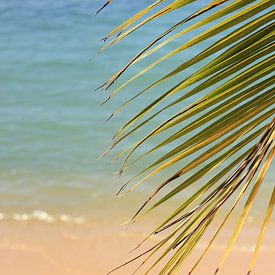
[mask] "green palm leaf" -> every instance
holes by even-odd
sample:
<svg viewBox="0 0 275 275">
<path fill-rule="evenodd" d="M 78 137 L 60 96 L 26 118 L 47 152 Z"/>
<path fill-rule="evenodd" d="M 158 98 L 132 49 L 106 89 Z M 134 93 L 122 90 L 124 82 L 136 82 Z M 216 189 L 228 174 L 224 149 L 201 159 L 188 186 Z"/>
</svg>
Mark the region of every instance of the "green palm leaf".
<svg viewBox="0 0 275 275">
<path fill-rule="evenodd" d="M 113 143 L 103 155 L 115 147 L 128 140 L 128 145 L 115 155 L 115 159 L 122 158 L 120 174 L 139 163 L 145 163 L 142 169 L 118 191 L 119 195 L 128 193 L 139 185 L 146 183 L 154 176 L 165 171 L 166 175 L 138 209 L 131 219 L 133 221 L 178 196 L 188 187 L 193 186 L 193 193 L 176 208 L 139 246 L 154 234 L 167 233 L 156 245 L 115 269 L 113 271 L 145 256 L 139 267 L 143 266 L 157 251 L 161 253 L 148 270 L 149 272 L 162 263 L 160 274 L 175 274 L 214 221 L 218 212 L 223 213 L 224 219 L 214 234 L 206 248 L 191 270 L 190 275 L 199 264 L 226 223 L 231 214 L 247 193 L 248 197 L 234 231 L 216 272 L 219 271 L 231 250 L 243 226 L 259 190 L 264 183 L 264 177 L 272 161 L 274 154 L 274 147 L 273 143 L 275 126 L 274 107 L 275 100 L 273 71 L 274 57 L 273 53 L 274 17 L 271 0 L 245 0 L 239 1 L 217 0 L 208 2 L 195 12 L 180 20 L 152 40 L 121 69 L 107 80 L 100 88 L 110 91 L 106 101 L 123 92 L 128 93 L 125 87 L 158 66 L 166 66 L 163 62 L 175 56 L 180 56 L 181 61 L 159 79 L 146 84 L 146 88 L 133 94 L 111 114 L 111 118 L 126 107 L 142 99 L 145 94 L 155 94 L 151 102 L 146 101 L 141 109 L 122 125 L 115 134 Z M 177 0 L 171 1 L 157 0 L 110 32 L 103 40 L 108 42 L 101 50 L 111 47 L 121 41 L 146 24 L 159 20 L 164 16 L 173 16 L 174 11 L 189 7 L 199 0 Z M 249 269 L 251 273 L 274 204 L 274 191 L 273 191 L 262 228 Z M 152 61 L 131 77 L 119 83 L 121 76 L 145 58 L 153 57 L 158 53 L 158 58 Z M 197 53 L 188 59 L 184 54 L 187 49 L 194 49 Z M 167 90 L 163 87 L 166 82 L 173 86 Z M 231 204 L 229 210 L 223 210 L 225 204 Z M 203 46 L 200 52 L 195 49 L 198 44 Z M 175 40 L 181 45 L 173 48 Z M 186 38 L 189 33 L 193 35 L 190 39 Z M 108 0 L 103 8 L 112 2 Z M 163 190 L 161 197 L 156 195 Z M 197 183 L 202 182 L 202 186 Z"/>
</svg>

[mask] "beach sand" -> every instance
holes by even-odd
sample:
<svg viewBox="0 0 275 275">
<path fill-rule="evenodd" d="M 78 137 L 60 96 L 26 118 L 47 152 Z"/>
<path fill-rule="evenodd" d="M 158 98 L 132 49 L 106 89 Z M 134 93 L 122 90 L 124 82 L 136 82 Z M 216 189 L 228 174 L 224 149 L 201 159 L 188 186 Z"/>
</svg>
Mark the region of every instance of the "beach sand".
<svg viewBox="0 0 275 275">
<path fill-rule="evenodd" d="M 0 245 L 0 262 L 2 275 L 84 275 L 98 275 L 105 274 L 112 269 L 130 257 L 129 251 L 137 245 L 145 236 L 145 228 L 139 228 L 123 230 L 117 225 L 112 224 L 96 225 L 49 224 L 40 222 L 6 222 L 2 221 L 0 224 L 0 232 L 1 236 Z M 247 268 L 252 255 L 256 237 L 255 230 L 247 230 L 242 235 L 241 241 L 237 245 L 221 270 L 220 274 L 229 275 L 246 274 Z M 273 275 L 275 268 L 275 239 L 274 228 L 268 228 L 259 256 L 252 274 L 259 275 Z M 219 243 L 215 245 L 194 273 L 202 275 L 207 274 L 213 274 L 222 254 L 223 249 L 226 244 L 225 239 L 219 239 Z M 194 252 L 191 257 L 182 268 L 179 274 L 187 274 L 194 260 L 198 257 L 203 250 L 204 244 L 201 244 Z M 118 271 L 113 274 L 131 274 L 137 265 L 137 262 Z M 156 238 L 147 242 L 143 249 L 147 248 L 156 243 Z M 136 274 L 144 274 L 144 268 Z M 150 274 L 158 274 L 157 269 Z"/>
</svg>

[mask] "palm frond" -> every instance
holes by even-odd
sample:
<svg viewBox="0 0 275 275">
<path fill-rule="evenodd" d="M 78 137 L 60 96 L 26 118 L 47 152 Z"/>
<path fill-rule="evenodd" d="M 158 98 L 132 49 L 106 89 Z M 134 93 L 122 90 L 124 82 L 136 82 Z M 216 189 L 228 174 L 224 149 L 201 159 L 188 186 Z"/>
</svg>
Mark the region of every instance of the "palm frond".
<svg viewBox="0 0 275 275">
<path fill-rule="evenodd" d="M 262 226 L 261 231 L 259 235 L 255 249 L 254 254 L 249 267 L 248 275 L 250 274 L 255 263 L 260 247 L 262 241 L 264 236 L 265 231 L 270 219 L 272 213 L 274 208 L 275 202 L 275 188 L 274 188 L 271 196 L 269 204 L 267 209 L 265 218 Z"/>
<path fill-rule="evenodd" d="M 157 253 L 161 253 L 148 270 L 149 272 L 162 263 L 160 274 L 175 274 L 216 219 L 217 213 L 223 213 L 224 218 L 203 252 L 190 271 L 190 275 L 201 261 L 239 203 L 248 194 L 244 208 L 216 272 L 219 271 L 230 252 L 244 224 L 274 156 L 274 130 L 275 126 L 274 109 L 274 43 L 274 13 L 271 0 L 226 0 L 206 1 L 204 6 L 201 1 L 191 0 L 177 0 L 171 1 L 157 0 L 111 31 L 103 40 L 108 41 L 101 51 L 122 41 L 145 25 L 170 16 L 175 19 L 174 24 L 150 41 L 145 48 L 136 53 L 123 68 L 109 78 L 100 88 L 109 92 L 106 102 L 123 92 L 127 93 L 126 87 L 140 77 L 161 66 L 165 67 L 165 61 L 172 60 L 175 64 L 171 71 L 167 71 L 163 76 L 146 84 L 144 89 L 128 96 L 128 99 L 111 114 L 110 118 L 136 102 L 145 99 L 141 109 L 120 127 L 113 137 L 113 143 L 104 155 L 118 145 L 121 149 L 115 156 L 116 160 L 122 158 L 119 175 L 139 163 L 143 168 L 118 191 L 118 195 L 126 194 L 142 184 L 150 182 L 151 178 L 159 174 L 165 174 L 157 186 L 148 196 L 132 217 L 133 221 L 176 197 L 180 204 L 138 247 L 151 236 L 162 232 L 167 234 L 157 244 L 114 270 L 141 258 L 145 257 L 139 267 L 144 265 Z M 270 218 L 274 203 L 274 191 L 273 191 L 265 219 L 249 269 L 252 270 L 266 226 Z M 127 78 L 126 72 L 146 58 L 154 57 L 158 56 L 131 77 Z M 190 7 L 199 3 L 200 9 L 177 21 L 173 13 Z M 181 199 L 183 192 L 192 185 L 194 192 L 185 200 Z M 196 54 L 189 57 L 184 53 L 191 48 Z M 118 82 L 125 73 L 126 79 L 122 83 Z M 125 141 L 129 141 L 127 148 L 121 148 Z M 152 95 L 152 100 L 148 102 L 148 94 Z M 225 210 L 226 203 L 230 205 L 229 209 Z M 174 41 L 181 44 L 175 47 Z M 165 84 L 171 85 L 168 91 Z M 201 46 L 201 52 L 196 49 Z"/>
</svg>

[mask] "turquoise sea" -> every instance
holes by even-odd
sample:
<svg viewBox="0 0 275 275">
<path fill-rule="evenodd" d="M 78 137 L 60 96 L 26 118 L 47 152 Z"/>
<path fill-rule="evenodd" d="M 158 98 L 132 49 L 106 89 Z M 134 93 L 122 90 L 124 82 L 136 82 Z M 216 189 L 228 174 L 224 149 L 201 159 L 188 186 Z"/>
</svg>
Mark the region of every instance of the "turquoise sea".
<svg viewBox="0 0 275 275">
<path fill-rule="evenodd" d="M 26 220 L 35 218 L 49 222 L 53 220 L 83 222 L 95 216 L 100 216 L 108 219 L 116 206 L 127 212 L 126 205 L 135 210 L 134 204 L 140 200 L 139 196 L 146 191 L 148 184 L 141 187 L 136 195 L 119 203 L 113 197 L 118 188 L 139 169 L 130 172 L 120 179 L 112 174 L 118 169 L 118 164 L 110 165 L 111 155 L 101 160 L 97 160 L 98 156 L 110 145 L 112 136 L 122 123 L 136 111 L 141 109 L 153 95 L 147 95 L 110 121 L 105 122 L 109 115 L 127 98 L 144 87 L 146 81 L 151 81 L 160 77 L 171 67 L 173 62 L 179 62 L 178 57 L 172 59 L 157 70 L 153 70 L 144 78 L 138 80 L 105 105 L 100 105 L 106 97 L 105 93 L 93 91 L 121 67 L 137 51 L 146 45 L 147 41 L 175 23 L 172 17 L 149 25 L 121 44 L 98 55 L 97 50 L 104 44 L 99 40 L 120 23 L 145 5 L 148 1 L 135 1 L 117 0 L 98 16 L 94 16 L 95 12 L 105 1 L 94 0 L 0 0 L 0 7 L 0 219 Z M 204 1 L 197 1 L 192 7 L 176 12 L 175 16 L 185 16 L 202 5 Z M 180 57 L 185 58 L 194 54 L 194 50 L 187 50 Z M 128 77 L 141 68 L 139 64 L 129 72 Z M 269 183 L 275 175 L 273 171 L 266 177 Z M 175 47 L 181 41 L 176 41 L 171 47 Z M 160 117 L 154 123 L 159 123 Z"/>
</svg>

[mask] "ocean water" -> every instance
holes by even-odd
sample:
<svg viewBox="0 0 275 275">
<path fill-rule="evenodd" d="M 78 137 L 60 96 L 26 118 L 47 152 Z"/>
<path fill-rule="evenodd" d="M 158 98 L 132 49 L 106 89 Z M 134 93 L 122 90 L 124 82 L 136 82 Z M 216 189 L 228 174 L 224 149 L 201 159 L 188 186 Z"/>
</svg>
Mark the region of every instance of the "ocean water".
<svg viewBox="0 0 275 275">
<path fill-rule="evenodd" d="M 120 205 L 112 199 L 119 186 L 138 170 L 134 170 L 120 180 L 112 174 L 117 170 L 119 164 L 109 165 L 111 156 L 97 161 L 98 156 L 110 145 L 112 136 L 121 124 L 136 111 L 141 109 L 154 95 L 148 94 L 109 122 L 105 120 L 121 103 L 135 92 L 145 87 L 143 83 L 162 77 L 178 58 L 172 59 L 157 70 L 153 70 L 144 78 L 138 80 L 105 105 L 100 105 L 106 97 L 105 93 L 93 91 L 121 67 L 134 53 L 146 45 L 147 41 L 175 23 L 173 17 L 166 17 L 160 22 L 149 25 L 121 44 L 98 55 L 97 50 L 104 44 L 99 40 L 116 26 L 145 5 L 147 1 L 135 1 L 117 0 L 96 18 L 94 14 L 104 1 L 88 0 L 63 0 L 59 1 L 47 0 L 0 0 L 0 190 L 0 219 L 9 218 L 18 220 L 38 219 L 51 222 L 55 219 L 62 221 L 73 220 L 77 223 L 82 223 L 92 213 L 106 214 L 112 208 L 112 204 Z M 184 16 L 200 7 L 204 1 L 175 13 L 175 16 Z M 186 58 L 194 54 L 194 50 L 187 50 L 181 57 Z M 141 68 L 139 64 L 129 72 L 128 77 Z M 123 203 L 135 202 L 139 199 L 135 197 Z M 139 189 L 139 195 L 146 191 L 146 186 Z M 170 47 L 176 47 L 181 41 L 175 41 Z M 159 117 L 152 125 L 156 124 L 163 119 Z M 269 175 L 268 180 L 274 179 L 274 175 Z M 206 47 L 208 42 L 198 47 Z"/>
</svg>

